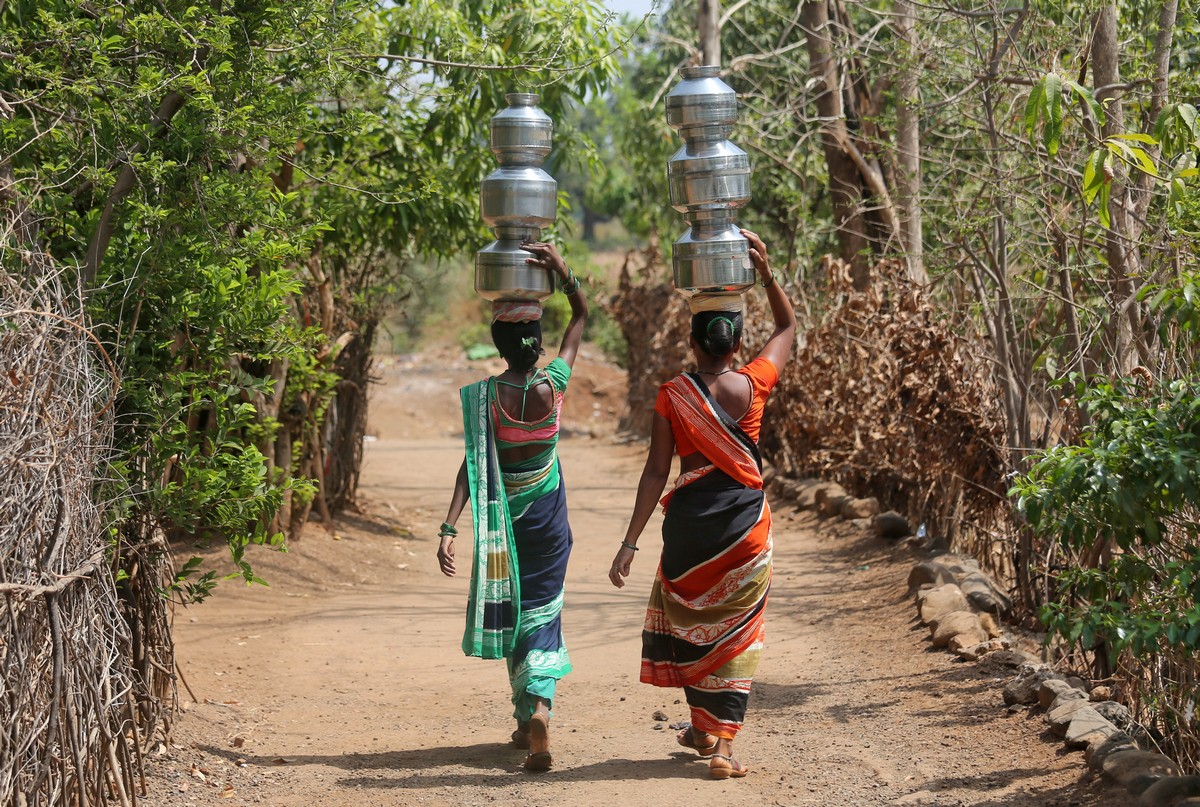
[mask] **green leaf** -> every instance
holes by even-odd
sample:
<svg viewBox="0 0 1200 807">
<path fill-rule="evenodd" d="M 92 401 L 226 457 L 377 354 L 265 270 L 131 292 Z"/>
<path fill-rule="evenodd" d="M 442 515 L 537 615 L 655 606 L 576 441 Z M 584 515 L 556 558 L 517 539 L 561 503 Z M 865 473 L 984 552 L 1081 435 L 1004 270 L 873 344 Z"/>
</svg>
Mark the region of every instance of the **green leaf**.
<svg viewBox="0 0 1200 807">
<path fill-rule="evenodd" d="M 1103 141 L 1111 152 L 1133 167 L 1155 177 L 1159 176 L 1157 169 L 1147 152 L 1139 147 L 1131 146 L 1119 135 L 1115 135 Z"/>
<path fill-rule="evenodd" d="M 1056 155 L 1060 146 L 1063 129 L 1063 117 L 1061 83 L 1060 77 L 1054 73 L 1048 73 L 1044 80 L 1044 94 L 1047 113 L 1045 127 L 1043 135 L 1043 142 L 1050 156 Z"/>
<path fill-rule="evenodd" d="M 1160 142 L 1150 135 L 1139 133 L 1120 133 L 1111 136 L 1114 138 L 1124 140 L 1140 142 L 1150 145 L 1157 146 Z"/>
<path fill-rule="evenodd" d="M 1044 79 L 1034 85 L 1030 92 L 1025 111 L 1025 131 L 1032 145 L 1034 142 L 1033 135 L 1041 109 L 1044 105 L 1045 94 Z"/>
<path fill-rule="evenodd" d="M 1090 153 L 1085 162 L 1083 173 L 1083 194 L 1085 202 L 1089 205 L 1093 202 L 1102 185 L 1108 181 L 1103 170 L 1104 164 L 1109 152 L 1105 149 L 1099 148 Z"/>
<path fill-rule="evenodd" d="M 1104 110 L 1095 97 L 1094 93 L 1089 89 L 1071 80 L 1066 80 L 1065 85 L 1089 107 L 1098 126 L 1102 126 L 1105 122 L 1106 118 Z"/>
<path fill-rule="evenodd" d="M 1134 156 L 1140 168 L 1146 173 L 1156 178 L 1160 176 L 1158 171 L 1152 159 L 1146 151 L 1140 148 L 1132 147 L 1130 150 Z"/>
<path fill-rule="evenodd" d="M 1194 140 L 1200 136 L 1200 132 L 1197 127 L 1198 118 L 1200 114 L 1194 105 L 1186 103 L 1182 103 L 1177 106 L 1176 113 L 1179 120 L 1185 127 L 1190 137 Z"/>
</svg>

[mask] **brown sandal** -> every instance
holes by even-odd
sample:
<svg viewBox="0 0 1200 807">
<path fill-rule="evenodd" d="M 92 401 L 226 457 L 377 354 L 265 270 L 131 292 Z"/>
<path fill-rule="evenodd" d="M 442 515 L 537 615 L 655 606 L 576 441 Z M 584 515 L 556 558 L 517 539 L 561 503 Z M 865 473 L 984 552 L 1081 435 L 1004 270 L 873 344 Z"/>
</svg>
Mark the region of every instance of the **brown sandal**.
<svg viewBox="0 0 1200 807">
<path fill-rule="evenodd" d="M 696 740 L 696 735 L 694 727 L 689 726 L 677 734 L 677 742 L 679 745 L 696 751 L 700 757 L 709 757 L 715 753 L 718 743 L 718 739 L 714 738 L 711 744 L 707 746 L 700 745 Z"/>
<path fill-rule="evenodd" d="M 522 750 L 528 750 L 530 747 L 530 735 L 528 730 L 522 730 L 519 728 L 512 732 L 510 739 L 513 746 Z"/>
<path fill-rule="evenodd" d="M 712 754 L 709 763 L 710 776 L 714 779 L 721 780 L 732 778 L 742 778 L 748 774 L 750 769 L 743 765 L 732 756 L 720 754 Z"/>
<path fill-rule="evenodd" d="M 550 770 L 552 766 L 552 756 L 549 749 L 548 717 L 543 714 L 534 714 L 531 718 L 530 723 L 529 738 L 531 751 L 524 763 L 525 769 L 534 772 L 544 772 Z"/>
</svg>

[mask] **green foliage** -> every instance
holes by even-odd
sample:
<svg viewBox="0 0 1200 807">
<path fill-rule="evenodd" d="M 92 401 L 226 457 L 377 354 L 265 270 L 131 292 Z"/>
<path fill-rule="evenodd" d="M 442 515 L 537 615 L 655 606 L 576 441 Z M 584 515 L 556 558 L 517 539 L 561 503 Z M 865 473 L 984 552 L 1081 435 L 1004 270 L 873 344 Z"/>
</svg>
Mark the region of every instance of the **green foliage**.
<svg viewBox="0 0 1200 807">
<path fill-rule="evenodd" d="M 1108 542 L 1119 549 L 1106 564 L 1069 564 L 1057 574 L 1060 597 L 1042 608 L 1042 619 L 1049 629 L 1086 648 L 1102 646 L 1114 655 L 1128 650 L 1142 664 L 1155 655 L 1192 654 L 1200 644 L 1200 554 L 1197 550 L 1200 527 L 1195 515 L 1200 512 L 1200 377 L 1192 376 L 1149 388 L 1129 380 L 1078 387 L 1077 393 L 1091 420 L 1077 445 L 1056 447 L 1044 453 L 1028 474 L 1019 479 L 1013 489 L 1020 510 L 1036 532 L 1054 540 L 1074 558 Z"/>
<path fill-rule="evenodd" d="M 1175 155 L 1173 159 L 1168 159 L 1171 169 L 1169 180 L 1169 204 L 1173 215 L 1179 219 L 1188 220 L 1185 214 L 1190 187 L 1194 187 L 1195 183 L 1188 183 L 1187 180 L 1200 176 L 1200 169 L 1197 165 L 1197 159 L 1200 154 L 1200 114 L 1194 105 L 1187 103 L 1177 103 L 1165 107 L 1154 124 L 1154 137 L 1162 144 L 1165 155 Z M 1190 195 L 1194 198 L 1194 190 Z"/>
<path fill-rule="evenodd" d="M 0 5 L 0 152 L 14 173 L 13 202 L 30 212 L 39 246 L 90 284 L 89 308 L 99 335 L 122 369 L 112 495 L 122 540 L 135 544 L 151 529 L 227 541 L 236 576 L 258 583 L 245 552 L 250 545 L 281 546 L 282 535 L 268 527 L 286 499 L 301 504 L 316 492 L 300 470 L 305 450 L 277 451 L 276 440 L 317 428 L 337 386 L 330 339 L 373 323 L 390 298 L 419 296 L 406 272 L 414 254 L 451 255 L 488 241 L 477 210 L 479 180 L 495 166 L 486 146 L 487 121 L 512 89 L 540 91 L 548 112 L 559 115 L 573 99 L 601 91 L 612 74 L 616 36 L 597 2 L 340 2 L 247 0 L 231 5 L 197 5 L 179 0 L 140 0 L 96 6 L 81 0 L 18 0 Z M 175 589 L 186 598 L 204 597 L 216 579 L 187 564 Z M 0 267 L 24 272 L 20 246 L 0 239 Z M 318 300 L 333 299 L 336 311 L 316 310 Z"/>
<path fill-rule="evenodd" d="M 1200 504 L 1200 382 L 1200 378 L 1179 379 L 1146 394 L 1132 382 L 1102 383 L 1079 387 L 1076 391 L 1091 420 L 1078 445 L 1060 446 L 1046 451 L 1015 491 L 1019 497 L 1018 506 L 1035 529 L 1047 531 L 1068 546 L 1087 549 L 1099 540 L 1111 538 L 1123 550 L 1159 544 L 1174 513 Z"/>
<path fill-rule="evenodd" d="M 94 287 L 88 304 L 98 332 L 122 368 L 113 494 L 131 497 L 122 512 L 130 529 L 153 522 L 174 535 L 212 536 L 228 541 L 237 576 L 258 583 L 244 556 L 247 545 L 281 543 L 267 527 L 286 490 L 310 487 L 286 469 L 275 479 L 257 442 L 269 440 L 273 426 L 261 419 L 255 403 L 278 393 L 268 372 L 273 361 L 302 366 L 321 340 L 293 317 L 292 302 L 302 287 L 292 267 L 309 254 L 322 222 L 301 212 L 296 195 L 279 191 L 273 180 L 281 155 L 315 126 L 310 110 L 325 92 L 345 82 L 347 72 L 326 59 L 331 50 L 356 47 L 354 16 L 367 6 L 342 5 L 336 13 L 318 3 L 292 4 L 287 10 L 264 2 L 242 3 L 227 13 L 183 3 L 133 2 L 93 9 L 85 3 L 7 3 L 0 12 L 0 50 L 16 55 L 0 71 L 0 91 L 15 113 L 0 121 L 0 141 L 6 145 L 23 203 L 41 220 L 41 243 L 61 264 L 77 266 Z M 213 579 L 202 575 L 177 589 L 190 597 L 204 596 Z M 313 380 L 293 372 L 294 383 L 320 385 L 312 363 Z M 20 258 L 7 249 L 0 258 L 10 270 Z M 155 121 L 168 108 L 169 121 Z"/>
</svg>

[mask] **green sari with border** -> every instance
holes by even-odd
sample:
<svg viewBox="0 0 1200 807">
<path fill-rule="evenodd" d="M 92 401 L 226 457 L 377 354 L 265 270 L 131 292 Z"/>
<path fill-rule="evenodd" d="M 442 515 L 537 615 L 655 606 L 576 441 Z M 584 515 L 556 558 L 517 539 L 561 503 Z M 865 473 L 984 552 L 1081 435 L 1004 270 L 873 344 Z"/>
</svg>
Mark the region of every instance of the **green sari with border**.
<svg viewBox="0 0 1200 807">
<path fill-rule="evenodd" d="M 507 659 L 516 719 L 528 720 L 539 698 L 552 702 L 558 680 L 572 669 L 562 636 L 561 621 L 566 567 L 573 541 L 567 516 L 565 491 L 554 437 L 546 451 L 523 465 L 507 469 L 500 466 L 498 446 L 506 444 L 498 433 L 512 432 L 515 426 L 536 433 L 538 424 L 522 424 L 518 421 L 497 422 L 495 381 L 491 379 L 462 388 L 468 478 L 475 530 L 475 550 L 462 648 L 468 656 Z M 555 391 L 557 416 L 570 371 L 566 363 L 556 359 L 546 371 Z"/>
</svg>

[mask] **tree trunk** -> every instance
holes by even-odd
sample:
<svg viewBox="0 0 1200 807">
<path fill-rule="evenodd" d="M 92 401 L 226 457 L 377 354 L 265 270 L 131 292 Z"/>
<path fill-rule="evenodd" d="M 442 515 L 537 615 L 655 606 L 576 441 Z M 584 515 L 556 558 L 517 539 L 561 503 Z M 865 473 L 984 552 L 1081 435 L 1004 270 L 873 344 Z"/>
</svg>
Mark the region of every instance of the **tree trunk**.
<svg viewBox="0 0 1200 807">
<path fill-rule="evenodd" d="M 1174 31 L 1178 9 L 1178 0 L 1167 0 L 1161 5 L 1153 55 L 1154 72 L 1153 85 L 1148 113 L 1148 127 L 1152 127 L 1169 100 L 1168 83 Z M 1152 191 L 1153 179 L 1149 174 L 1140 173 L 1136 182 L 1135 205 L 1136 213 L 1134 217 L 1140 236 L 1153 195 Z"/>
<path fill-rule="evenodd" d="M 701 65 L 721 65 L 720 26 L 720 5 L 719 0 L 699 0 L 698 9 L 698 17 L 699 41 L 701 56 Z"/>
<path fill-rule="evenodd" d="M 1105 234 L 1105 249 L 1109 271 L 1112 300 L 1107 330 L 1111 360 L 1111 370 L 1121 375 L 1126 375 L 1136 362 L 1134 343 L 1138 314 L 1131 277 L 1141 264 L 1136 245 L 1130 238 L 1129 219 L 1129 188 L 1126 180 L 1127 172 L 1120 163 L 1109 162 L 1114 168 L 1108 207 L 1111 224 Z M 1108 137 L 1126 132 L 1123 110 L 1117 87 L 1121 82 L 1119 66 L 1120 52 L 1117 11 L 1115 3 L 1108 3 L 1097 14 L 1092 46 L 1092 64 L 1094 84 L 1097 88 L 1097 100 L 1107 109 L 1101 136 Z"/>
<path fill-rule="evenodd" d="M 868 282 L 870 242 L 861 203 L 863 195 L 862 178 L 853 160 L 842 147 L 842 143 L 849 143 L 851 137 L 847 126 L 842 98 L 841 78 L 833 54 L 832 32 L 826 0 L 804 3 L 801 9 L 802 24 L 805 30 L 811 74 L 817 85 L 815 102 L 822 126 L 822 140 L 827 166 L 834 221 L 836 225 L 840 257 L 850 263 L 855 287 L 862 290 Z"/>
<path fill-rule="evenodd" d="M 918 78 L 919 74 L 915 31 L 916 21 L 915 4 L 910 0 L 897 0 L 895 28 L 898 41 L 903 42 L 899 80 L 897 84 L 897 147 L 900 168 L 896 182 L 898 202 L 903 214 L 904 242 L 910 279 L 922 284 L 928 283 L 923 257 L 921 191 L 920 127 Z"/>
</svg>

